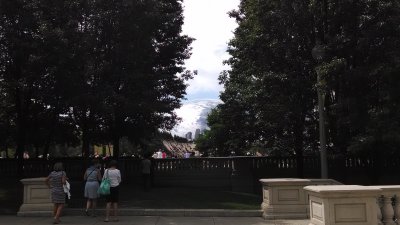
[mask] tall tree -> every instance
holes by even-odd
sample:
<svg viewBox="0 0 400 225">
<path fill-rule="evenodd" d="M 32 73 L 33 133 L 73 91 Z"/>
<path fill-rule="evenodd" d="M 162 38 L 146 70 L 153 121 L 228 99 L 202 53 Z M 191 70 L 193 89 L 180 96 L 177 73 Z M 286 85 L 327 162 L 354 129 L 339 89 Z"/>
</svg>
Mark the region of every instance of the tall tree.
<svg viewBox="0 0 400 225">
<path fill-rule="evenodd" d="M 119 138 L 127 136 L 137 143 L 143 138 L 150 137 L 159 128 L 171 128 L 178 119 L 172 111 L 178 107 L 185 93 L 186 86 L 185 81 L 192 77 L 192 73 L 184 70 L 183 63 L 190 55 L 191 38 L 181 34 L 181 29 L 183 21 L 181 1 L 173 0 L 169 1 L 83 0 L 64 1 L 56 0 L 12 1 L 0 0 L 0 100 L 2 112 L 0 125 L 11 140 L 2 142 L 3 146 L 15 142 L 20 160 L 24 150 L 31 146 L 35 146 L 38 156 L 40 148 L 47 154 L 51 145 L 58 144 L 76 144 L 79 138 L 82 144 L 82 155 L 89 156 L 89 146 L 93 144 L 114 142 L 115 155 L 118 156 Z"/>
<path fill-rule="evenodd" d="M 220 107 L 219 119 L 227 129 L 229 139 L 226 143 L 238 142 L 247 149 L 252 145 L 259 145 L 269 148 L 271 153 L 297 155 L 300 177 L 301 173 L 302 154 L 316 152 L 318 142 L 316 122 L 317 103 L 315 89 L 321 87 L 326 94 L 324 99 L 327 116 L 328 146 L 330 154 L 347 154 L 349 149 L 365 149 L 363 144 L 374 140 L 375 146 L 380 145 L 392 150 L 398 141 L 398 124 L 394 122 L 399 116 L 397 107 L 398 95 L 392 91 L 398 87 L 398 74 L 399 44 L 399 1 L 332 1 L 328 0 L 312 1 L 294 1 L 278 0 L 268 1 L 242 0 L 238 10 L 230 13 L 240 25 L 235 31 L 235 37 L 230 41 L 228 51 L 232 57 L 227 62 L 231 69 L 222 73 L 219 80 L 226 86 L 220 98 L 225 102 Z M 320 40 L 327 50 L 324 60 L 320 65 L 311 56 L 311 51 Z M 321 79 L 317 84 L 317 70 Z M 393 147 L 388 148 L 386 143 Z"/>
</svg>

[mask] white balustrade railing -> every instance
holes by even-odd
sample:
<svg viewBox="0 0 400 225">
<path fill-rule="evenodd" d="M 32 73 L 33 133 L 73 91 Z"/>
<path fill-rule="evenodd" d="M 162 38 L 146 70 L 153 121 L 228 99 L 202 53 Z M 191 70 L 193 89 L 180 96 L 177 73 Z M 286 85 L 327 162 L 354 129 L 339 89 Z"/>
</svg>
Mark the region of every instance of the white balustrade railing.
<svg viewBox="0 0 400 225">
<path fill-rule="evenodd" d="M 378 212 L 377 210 L 378 225 L 383 225 L 382 220 L 382 211 L 381 213 L 382 207 L 382 196 L 381 196 L 377 198 Z"/>
<path fill-rule="evenodd" d="M 332 185 L 334 184 L 339 185 L 340 183 L 331 179 L 309 179 L 287 178 L 278 178 L 274 179 L 261 179 L 260 181 L 263 186 L 263 202 L 261 206 L 263 213 L 263 219 L 305 219 L 309 217 L 308 197 L 303 187 L 310 185 Z"/>
<path fill-rule="evenodd" d="M 308 186 L 304 188 L 308 193 L 309 197 L 310 217 L 310 225 L 337 225 L 341 224 L 374 225 L 400 225 L 400 185 L 374 186 L 344 185 L 339 186 L 332 185 L 326 186 Z"/>
<path fill-rule="evenodd" d="M 382 190 L 382 195 L 377 199 L 378 207 L 378 220 L 378 225 L 400 225 L 400 185 L 397 185 L 393 186 L 373 186 L 379 188 Z"/>
</svg>

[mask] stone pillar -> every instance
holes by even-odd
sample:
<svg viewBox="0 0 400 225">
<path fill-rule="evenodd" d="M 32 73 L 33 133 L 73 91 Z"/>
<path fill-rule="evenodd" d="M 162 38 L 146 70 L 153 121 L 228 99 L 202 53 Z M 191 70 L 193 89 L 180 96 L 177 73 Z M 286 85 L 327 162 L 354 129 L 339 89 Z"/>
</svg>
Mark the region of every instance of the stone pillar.
<svg viewBox="0 0 400 225">
<path fill-rule="evenodd" d="M 19 216 L 42 215 L 52 215 L 53 207 L 51 200 L 51 195 L 50 190 L 45 183 L 46 178 L 42 177 L 40 178 L 36 178 L 22 179 L 21 181 L 24 185 L 24 194 L 23 203 L 20 208 L 17 215 Z"/>
<path fill-rule="evenodd" d="M 310 221 L 309 225 L 377 225 L 378 221 L 377 217 L 378 213 L 378 207 L 376 203 L 377 197 L 381 195 L 382 188 L 353 185 L 328 185 L 326 186 L 308 186 L 304 188 L 309 194 L 310 217 Z"/>
<path fill-rule="evenodd" d="M 277 179 L 259 179 L 263 187 L 263 202 L 261 206 L 263 213 L 263 219 L 305 219 L 309 217 L 308 208 L 308 197 L 303 188 L 308 185 L 318 185 L 341 184 L 333 179 L 308 179 L 286 178 L 281 178 Z"/>
</svg>

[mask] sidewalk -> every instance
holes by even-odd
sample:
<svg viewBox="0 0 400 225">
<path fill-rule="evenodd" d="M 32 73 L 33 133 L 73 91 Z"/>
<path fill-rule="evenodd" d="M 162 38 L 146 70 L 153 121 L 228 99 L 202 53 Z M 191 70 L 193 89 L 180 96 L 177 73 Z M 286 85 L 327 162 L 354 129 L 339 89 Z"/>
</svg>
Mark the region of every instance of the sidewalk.
<svg viewBox="0 0 400 225">
<path fill-rule="evenodd" d="M 103 222 L 104 218 L 100 216 L 95 218 L 83 216 L 68 216 L 64 217 L 60 217 L 62 221 L 59 225 L 109 225 L 113 224 L 118 225 L 308 225 L 309 221 L 307 220 L 265 220 L 260 217 L 175 217 L 153 216 L 120 216 L 118 222 Z M 52 218 L 40 217 L 28 217 L 6 216 L 0 216 L 0 225 L 41 225 L 52 224 Z"/>
</svg>

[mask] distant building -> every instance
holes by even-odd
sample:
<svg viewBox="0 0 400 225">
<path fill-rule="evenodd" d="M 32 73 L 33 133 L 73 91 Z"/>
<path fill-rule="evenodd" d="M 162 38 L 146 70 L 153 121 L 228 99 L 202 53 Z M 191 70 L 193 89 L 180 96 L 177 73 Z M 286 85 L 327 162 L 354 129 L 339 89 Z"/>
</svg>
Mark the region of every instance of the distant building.
<svg viewBox="0 0 400 225">
<path fill-rule="evenodd" d="M 195 140 L 200 136 L 201 132 L 201 130 L 200 129 L 196 129 L 194 137 L 194 141 Z"/>
<path fill-rule="evenodd" d="M 192 132 L 188 132 L 187 134 L 186 132 L 185 138 L 189 141 L 193 140 L 192 139 Z"/>
</svg>

